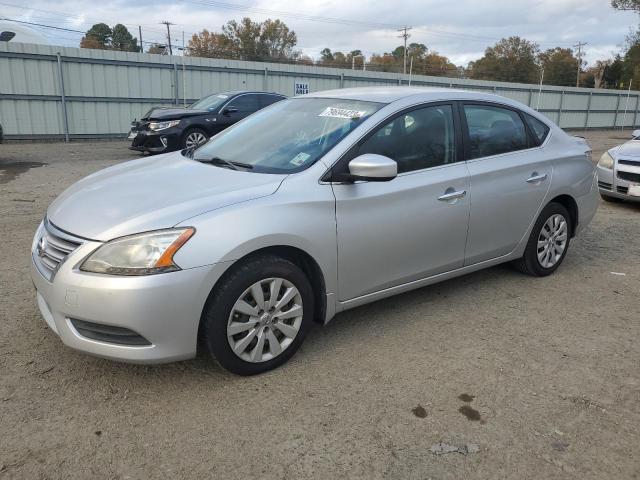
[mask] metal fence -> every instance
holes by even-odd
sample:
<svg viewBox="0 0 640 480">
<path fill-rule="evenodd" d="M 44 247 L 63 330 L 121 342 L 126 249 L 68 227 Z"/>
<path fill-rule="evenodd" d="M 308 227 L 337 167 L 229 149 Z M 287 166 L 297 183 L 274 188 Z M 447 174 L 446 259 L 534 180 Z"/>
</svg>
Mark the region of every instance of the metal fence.
<svg viewBox="0 0 640 480">
<path fill-rule="evenodd" d="M 408 85 L 409 75 L 285 64 L 156 55 L 0 42 L 0 122 L 8 139 L 116 137 L 124 135 L 133 119 L 139 118 L 154 105 L 188 104 L 205 95 L 218 91 L 246 89 L 278 92 L 287 95 L 308 91 L 379 85 Z M 562 127 L 571 129 L 629 127 L 639 125 L 640 92 L 566 87 L 542 86 L 540 93 L 537 85 L 425 76 L 412 76 L 410 85 L 448 87 L 491 92 L 517 100 L 539 110 Z"/>
</svg>

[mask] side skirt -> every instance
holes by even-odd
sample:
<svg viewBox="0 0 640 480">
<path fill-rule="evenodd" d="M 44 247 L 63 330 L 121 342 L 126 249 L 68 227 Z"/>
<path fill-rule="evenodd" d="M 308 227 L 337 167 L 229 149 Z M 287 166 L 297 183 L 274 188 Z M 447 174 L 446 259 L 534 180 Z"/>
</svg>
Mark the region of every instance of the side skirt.
<svg viewBox="0 0 640 480">
<path fill-rule="evenodd" d="M 336 302 L 336 313 L 399 294 L 427 286 L 500 264 L 519 258 L 518 254 L 520 249 L 516 249 L 515 251 L 500 257 L 464 267 L 451 271 L 435 275 L 382 290 L 341 302 Z M 329 322 L 332 317 L 327 316 L 325 324 Z"/>
</svg>

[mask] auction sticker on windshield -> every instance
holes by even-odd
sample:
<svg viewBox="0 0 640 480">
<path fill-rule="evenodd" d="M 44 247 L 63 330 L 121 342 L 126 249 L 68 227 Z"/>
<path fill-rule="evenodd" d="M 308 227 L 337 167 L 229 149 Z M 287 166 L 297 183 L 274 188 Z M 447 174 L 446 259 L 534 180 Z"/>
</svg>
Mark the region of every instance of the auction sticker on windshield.
<svg viewBox="0 0 640 480">
<path fill-rule="evenodd" d="M 366 111 L 362 111 L 354 110 L 332 107 L 327 107 L 324 111 L 319 114 L 320 117 L 327 117 L 349 119 L 356 119 L 361 117 L 366 114 Z"/>
<path fill-rule="evenodd" d="M 303 152 L 299 152 L 294 158 L 290 160 L 290 163 L 296 166 L 299 166 L 305 162 L 310 156 L 309 154 Z"/>
</svg>

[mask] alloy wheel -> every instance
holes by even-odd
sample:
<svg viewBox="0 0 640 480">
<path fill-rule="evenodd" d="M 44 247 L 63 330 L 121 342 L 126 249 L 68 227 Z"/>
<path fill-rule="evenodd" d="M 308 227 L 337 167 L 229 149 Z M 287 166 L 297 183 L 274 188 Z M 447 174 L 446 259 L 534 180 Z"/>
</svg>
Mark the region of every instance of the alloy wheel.
<svg viewBox="0 0 640 480">
<path fill-rule="evenodd" d="M 303 317 L 303 309 L 302 296 L 296 287 L 286 279 L 280 278 L 267 278 L 254 283 L 242 293 L 233 306 L 228 319 L 227 328 L 227 338 L 232 351 L 239 357 L 248 362 L 256 363 L 269 361 L 279 355 L 291 345 L 299 332 Z"/>
<path fill-rule="evenodd" d="M 190 148 L 198 146 L 206 142 L 207 138 L 203 133 L 195 131 L 186 136 L 185 145 L 186 148 Z"/>
<path fill-rule="evenodd" d="M 537 245 L 537 257 L 540 264 L 543 268 L 552 268 L 560 261 L 567 246 L 568 234 L 568 227 L 567 222 L 564 216 L 560 214 L 555 214 L 547 219 L 542 228 L 539 235 Z"/>
</svg>

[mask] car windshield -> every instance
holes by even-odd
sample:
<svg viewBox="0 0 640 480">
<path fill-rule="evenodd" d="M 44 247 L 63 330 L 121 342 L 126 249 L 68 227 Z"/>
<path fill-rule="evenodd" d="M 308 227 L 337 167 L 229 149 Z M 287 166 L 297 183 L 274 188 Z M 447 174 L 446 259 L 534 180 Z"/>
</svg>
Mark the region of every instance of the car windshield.
<svg viewBox="0 0 640 480">
<path fill-rule="evenodd" d="M 204 97 L 192 104 L 186 107 L 192 109 L 207 110 L 211 111 L 216 109 L 228 100 L 231 96 L 223 93 L 219 93 Z"/>
<path fill-rule="evenodd" d="M 279 102 L 252 115 L 243 121 L 217 135 L 194 152 L 194 159 L 201 161 L 224 161 L 241 165 L 249 165 L 252 172 L 269 173 L 290 173 L 306 169 L 324 155 L 342 139 L 365 120 L 384 105 L 379 103 L 352 100 L 321 98 L 297 98 Z"/>
</svg>

